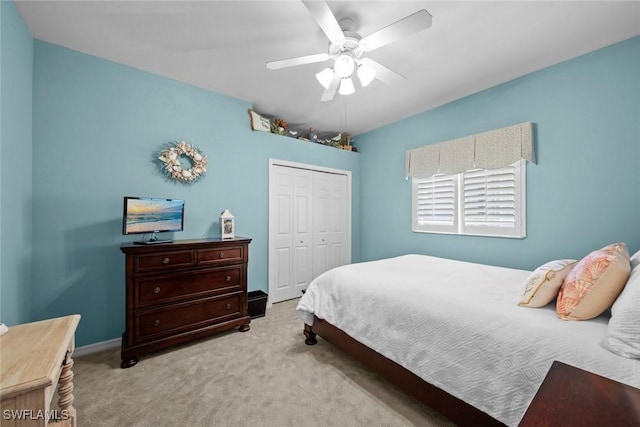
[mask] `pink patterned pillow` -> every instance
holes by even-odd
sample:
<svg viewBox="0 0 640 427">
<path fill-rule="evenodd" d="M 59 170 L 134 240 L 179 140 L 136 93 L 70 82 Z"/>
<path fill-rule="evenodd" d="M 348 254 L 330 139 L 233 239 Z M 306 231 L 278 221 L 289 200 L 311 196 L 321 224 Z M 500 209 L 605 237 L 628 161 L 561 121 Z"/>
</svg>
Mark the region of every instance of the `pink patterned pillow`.
<svg viewBox="0 0 640 427">
<path fill-rule="evenodd" d="M 558 317 L 563 320 L 587 320 L 598 316 L 611 306 L 624 287 L 631 271 L 628 251 L 624 243 L 617 243 L 605 247 L 591 253 L 578 262 L 566 278 L 558 295 L 556 307 Z"/>
</svg>

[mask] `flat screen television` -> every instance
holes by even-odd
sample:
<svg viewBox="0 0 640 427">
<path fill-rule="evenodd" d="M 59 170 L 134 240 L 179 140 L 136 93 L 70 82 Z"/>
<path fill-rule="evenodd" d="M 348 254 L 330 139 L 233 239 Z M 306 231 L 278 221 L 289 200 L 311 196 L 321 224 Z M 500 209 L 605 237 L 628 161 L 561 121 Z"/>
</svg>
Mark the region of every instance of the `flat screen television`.
<svg viewBox="0 0 640 427">
<path fill-rule="evenodd" d="M 123 227 L 122 231 L 124 235 L 135 234 L 151 234 L 148 239 L 133 243 L 145 244 L 162 243 L 169 242 L 172 240 L 163 240 L 156 237 L 154 233 L 183 231 L 184 223 L 184 200 L 146 197 L 131 197 L 125 196 L 123 206 Z"/>
</svg>

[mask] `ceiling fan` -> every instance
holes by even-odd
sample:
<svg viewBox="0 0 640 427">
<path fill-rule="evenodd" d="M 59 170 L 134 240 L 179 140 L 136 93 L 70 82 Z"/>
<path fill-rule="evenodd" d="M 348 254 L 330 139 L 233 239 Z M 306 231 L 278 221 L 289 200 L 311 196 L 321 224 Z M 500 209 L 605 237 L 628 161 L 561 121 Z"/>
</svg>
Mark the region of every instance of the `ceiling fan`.
<svg viewBox="0 0 640 427">
<path fill-rule="evenodd" d="M 375 78 L 391 85 L 405 78 L 370 58 L 362 58 L 363 53 L 368 52 L 430 27 L 432 19 L 431 15 L 424 9 L 418 11 L 363 38 L 362 36 L 353 31 L 353 21 L 349 18 L 338 21 L 333 14 L 325 1 L 311 0 L 301 0 L 304 4 L 330 41 L 328 53 L 322 53 L 268 62 L 266 64 L 268 69 L 273 70 L 288 67 L 333 60 L 333 66 L 328 67 L 316 74 L 316 78 L 325 89 L 320 101 L 329 101 L 334 98 L 336 91 L 344 96 L 355 92 L 352 77 L 355 71 L 362 86 L 367 86 Z"/>
</svg>

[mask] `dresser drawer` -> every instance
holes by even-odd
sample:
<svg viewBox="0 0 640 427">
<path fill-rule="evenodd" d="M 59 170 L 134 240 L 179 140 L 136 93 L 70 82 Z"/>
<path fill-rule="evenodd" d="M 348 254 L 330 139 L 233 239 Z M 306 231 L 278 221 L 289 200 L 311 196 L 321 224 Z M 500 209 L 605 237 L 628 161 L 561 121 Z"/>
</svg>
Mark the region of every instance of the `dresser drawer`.
<svg viewBox="0 0 640 427">
<path fill-rule="evenodd" d="M 182 251 L 169 251 L 165 252 L 135 255 L 134 260 L 134 268 L 136 272 L 140 272 L 167 269 L 173 269 L 183 267 L 189 267 L 195 264 L 194 256 L 194 252 L 190 250 L 186 250 Z"/>
<path fill-rule="evenodd" d="M 191 298 L 203 297 L 209 295 L 234 292 L 241 290 L 242 267 L 229 267 L 210 270 L 196 271 L 175 275 L 154 276 L 136 280 L 135 300 L 137 307 L 159 303 L 166 303 Z"/>
<path fill-rule="evenodd" d="M 136 334 L 136 339 L 144 340 L 151 339 L 168 334 L 173 334 L 214 324 L 240 317 L 241 313 L 241 292 L 233 295 L 219 298 L 211 298 L 194 302 L 184 303 L 169 306 L 161 310 L 151 310 L 135 314 Z"/>
<path fill-rule="evenodd" d="M 239 245 L 240 246 L 230 246 L 211 249 L 198 249 L 198 263 L 202 265 L 213 264 L 212 265 L 233 262 L 244 262 L 244 247 Z"/>
</svg>

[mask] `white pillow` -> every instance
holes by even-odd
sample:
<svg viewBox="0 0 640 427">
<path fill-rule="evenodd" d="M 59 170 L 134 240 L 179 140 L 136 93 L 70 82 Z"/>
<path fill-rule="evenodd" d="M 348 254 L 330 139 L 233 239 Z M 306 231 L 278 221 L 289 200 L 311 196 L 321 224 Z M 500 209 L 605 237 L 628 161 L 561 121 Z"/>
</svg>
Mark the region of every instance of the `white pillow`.
<svg viewBox="0 0 640 427">
<path fill-rule="evenodd" d="M 632 256 L 631 264 L 633 268 L 626 285 L 616 300 L 611 309 L 611 317 L 608 324 L 607 334 L 602 344 L 604 348 L 616 354 L 627 358 L 640 359 L 640 251 Z"/>
<path fill-rule="evenodd" d="M 556 260 L 548 262 L 539 267 L 531 273 L 526 282 L 518 305 L 528 307 L 532 307 L 536 308 L 543 307 L 555 300 L 564 281 L 578 261 L 571 259 L 564 259 L 562 260 Z"/>
<path fill-rule="evenodd" d="M 640 250 L 630 257 L 630 262 L 632 270 L 633 269 L 638 265 L 640 264 Z"/>
</svg>

